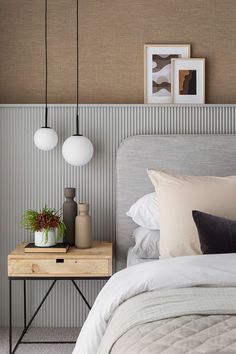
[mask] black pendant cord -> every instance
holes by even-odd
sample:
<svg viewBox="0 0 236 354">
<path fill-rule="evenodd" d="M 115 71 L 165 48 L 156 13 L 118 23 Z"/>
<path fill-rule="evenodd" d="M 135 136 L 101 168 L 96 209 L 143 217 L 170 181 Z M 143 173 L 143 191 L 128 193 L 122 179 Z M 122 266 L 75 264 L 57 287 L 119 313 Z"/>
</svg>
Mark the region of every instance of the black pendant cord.
<svg viewBox="0 0 236 354">
<path fill-rule="evenodd" d="M 47 0 L 45 0 L 45 124 L 44 128 L 48 128 L 48 39 L 47 18 L 48 5 Z"/>
<path fill-rule="evenodd" d="M 75 136 L 81 136 L 79 133 L 79 106 L 78 108 L 79 104 L 79 16 L 78 11 L 79 13 L 79 7 L 78 0 L 77 0 L 76 15 L 76 37 L 77 41 L 76 50 L 76 61 L 77 79 L 76 78 L 77 82 L 76 88 L 77 90 L 76 105 L 76 132 Z"/>
</svg>

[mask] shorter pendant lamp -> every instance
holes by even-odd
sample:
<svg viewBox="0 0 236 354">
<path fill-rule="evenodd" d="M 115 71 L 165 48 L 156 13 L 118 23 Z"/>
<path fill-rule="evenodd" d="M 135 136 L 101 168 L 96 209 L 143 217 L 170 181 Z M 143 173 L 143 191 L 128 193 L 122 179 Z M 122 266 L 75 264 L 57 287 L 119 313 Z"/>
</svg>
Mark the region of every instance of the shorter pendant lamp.
<svg viewBox="0 0 236 354">
<path fill-rule="evenodd" d="M 93 150 L 94 152 L 93 146 L 90 140 L 86 137 L 79 134 L 79 115 L 78 113 L 79 95 L 79 44 L 78 11 L 78 0 L 77 1 L 77 9 L 76 13 L 77 27 L 77 93 L 76 116 L 76 134 L 66 139 L 62 147 L 62 154 L 64 158 L 70 165 L 75 166 L 81 166 L 87 164 L 91 159 L 93 155 Z"/>
<path fill-rule="evenodd" d="M 48 89 L 47 80 L 48 73 L 46 72 L 48 71 L 47 64 L 47 32 L 47 0 L 45 0 L 45 75 L 45 108 L 45 125 L 36 131 L 34 135 L 34 142 L 36 146 L 38 149 L 46 151 L 51 150 L 57 145 L 58 141 L 58 137 L 56 131 L 49 127 L 48 124 L 48 105 L 47 101 L 48 101 L 47 93 Z"/>
</svg>

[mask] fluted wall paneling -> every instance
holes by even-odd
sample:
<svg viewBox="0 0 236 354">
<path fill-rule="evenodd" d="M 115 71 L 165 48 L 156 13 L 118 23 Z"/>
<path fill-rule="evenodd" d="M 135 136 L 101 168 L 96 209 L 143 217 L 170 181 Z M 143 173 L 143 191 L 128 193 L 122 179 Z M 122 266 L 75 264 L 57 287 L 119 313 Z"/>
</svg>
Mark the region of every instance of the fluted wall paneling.
<svg viewBox="0 0 236 354">
<path fill-rule="evenodd" d="M 36 149 L 33 143 L 34 132 L 42 125 L 44 116 L 44 105 L 0 105 L 0 164 L 1 170 L 0 185 L 1 191 L 0 208 L 0 326 L 8 326 L 8 292 L 7 269 L 7 255 L 20 241 L 33 239 L 33 235 L 23 230 L 19 223 L 22 214 L 26 208 L 41 208 L 46 202 L 50 207 L 61 208 L 64 199 L 63 194 L 64 187 L 69 186 L 77 187 L 77 200 L 90 203 L 93 222 L 94 239 L 101 240 L 115 240 L 115 162 L 117 150 L 121 142 L 129 136 L 140 134 L 235 134 L 236 105 L 173 106 L 125 105 L 80 105 L 80 131 L 91 139 L 94 145 L 95 156 L 88 165 L 80 168 L 71 167 L 62 158 L 61 149 L 63 141 L 74 132 L 75 124 L 75 105 L 53 105 L 49 107 L 49 124 L 58 131 L 59 139 L 58 145 L 53 151 L 43 152 Z M 87 315 L 87 309 L 70 283 L 59 281 L 39 314 L 34 322 L 34 326 L 61 326 L 72 327 L 81 326 Z M 27 302 L 30 314 L 40 301 L 51 281 L 29 281 L 27 285 Z M 21 326 L 23 318 L 22 309 L 22 286 L 19 281 L 14 283 L 14 326 Z M 84 281 L 79 282 L 91 305 L 103 285 L 104 281 Z"/>
</svg>

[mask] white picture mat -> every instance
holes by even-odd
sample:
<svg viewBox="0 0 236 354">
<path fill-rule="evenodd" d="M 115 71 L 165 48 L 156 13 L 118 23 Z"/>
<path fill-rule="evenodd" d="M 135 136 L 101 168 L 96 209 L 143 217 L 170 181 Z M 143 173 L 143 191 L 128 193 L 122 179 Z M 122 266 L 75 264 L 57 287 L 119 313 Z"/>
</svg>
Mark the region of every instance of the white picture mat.
<svg viewBox="0 0 236 354">
<path fill-rule="evenodd" d="M 181 56 L 181 58 L 188 59 L 190 56 L 190 45 L 145 45 L 144 49 L 145 51 L 145 103 L 161 103 L 165 104 L 172 103 L 172 94 L 168 97 L 161 97 L 153 96 L 152 69 L 152 57 L 154 54 L 161 55 L 167 55 L 176 54 Z"/>
<path fill-rule="evenodd" d="M 201 104 L 205 104 L 205 59 L 201 58 L 202 59 L 189 59 L 185 60 L 179 59 L 172 59 L 172 93 L 173 103 L 193 104 L 194 103 Z M 196 70 L 196 83 L 197 95 L 179 95 L 179 70 Z"/>
</svg>

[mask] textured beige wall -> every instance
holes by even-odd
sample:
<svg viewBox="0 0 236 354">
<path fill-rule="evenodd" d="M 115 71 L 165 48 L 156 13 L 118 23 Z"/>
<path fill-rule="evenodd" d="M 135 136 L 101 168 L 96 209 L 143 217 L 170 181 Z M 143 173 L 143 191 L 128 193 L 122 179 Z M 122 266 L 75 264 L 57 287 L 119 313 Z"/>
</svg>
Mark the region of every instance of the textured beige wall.
<svg viewBox="0 0 236 354">
<path fill-rule="evenodd" d="M 143 103 L 143 44 L 148 43 L 192 43 L 192 56 L 199 57 L 206 57 L 206 95 L 207 103 L 236 103 L 236 23 L 236 0 L 80 0 L 80 101 L 84 103 Z M 44 71 L 43 50 L 44 0 L 0 0 L 0 103 L 37 103 L 44 101 Z M 55 103 L 75 103 L 76 76 L 75 67 L 75 0 L 49 0 L 49 101 Z"/>
</svg>

